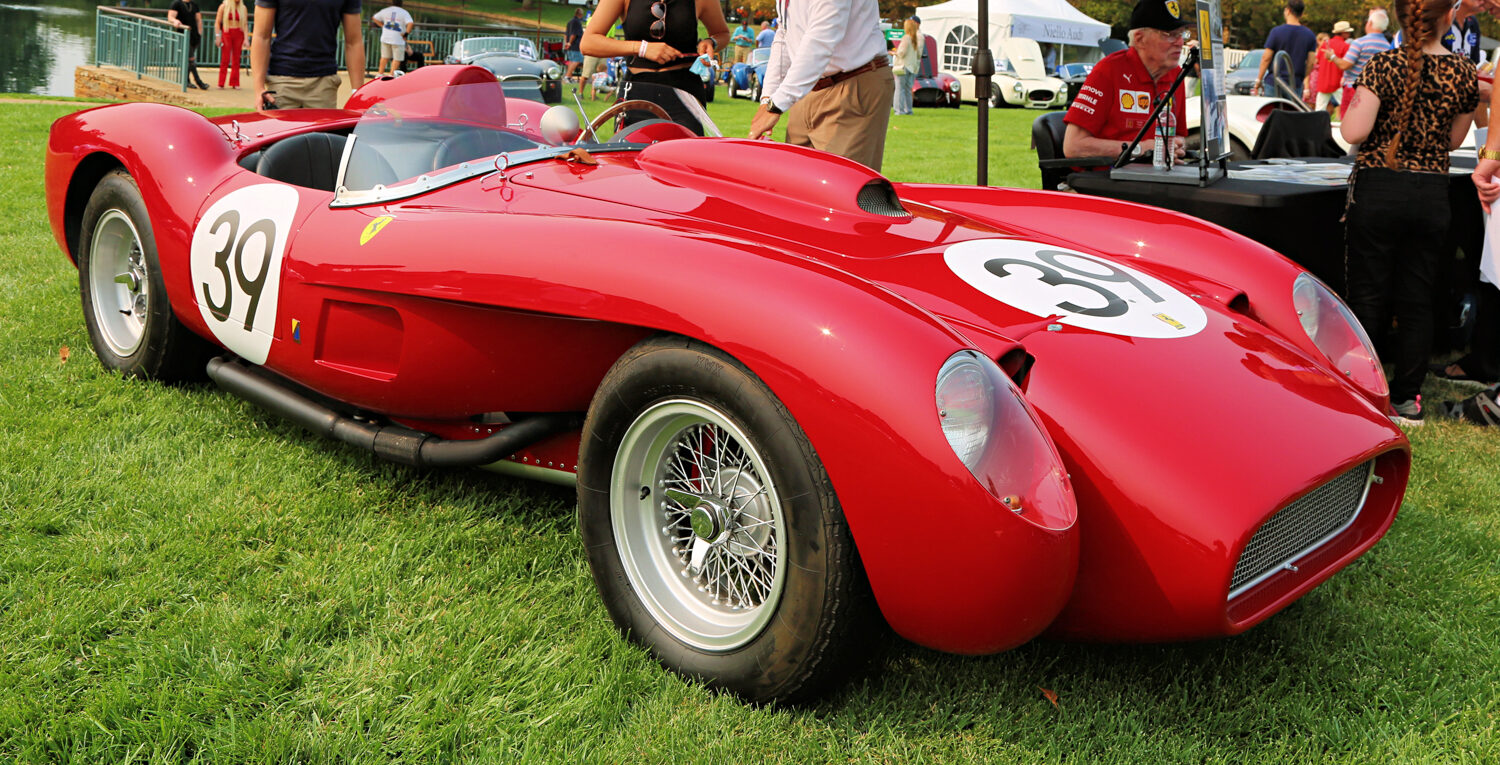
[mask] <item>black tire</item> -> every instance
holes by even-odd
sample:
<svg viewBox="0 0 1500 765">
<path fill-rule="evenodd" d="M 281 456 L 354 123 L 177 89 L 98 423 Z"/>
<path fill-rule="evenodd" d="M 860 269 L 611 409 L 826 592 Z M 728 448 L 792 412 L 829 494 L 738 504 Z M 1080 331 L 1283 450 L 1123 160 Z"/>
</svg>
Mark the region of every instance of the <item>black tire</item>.
<svg viewBox="0 0 1500 765">
<path fill-rule="evenodd" d="M 760 102 L 762 93 L 761 88 L 761 83 L 758 77 L 752 73 L 750 77 L 751 93 L 750 99 L 757 104 Z"/>
<path fill-rule="evenodd" d="M 873 608 L 855 546 L 828 477 L 805 434 L 764 384 L 735 360 L 702 343 L 671 337 L 648 340 L 624 354 L 602 381 L 584 424 L 578 483 L 580 529 L 596 585 L 614 622 L 628 638 L 647 648 L 667 668 L 753 702 L 793 702 L 814 697 L 842 680 L 867 647 Z"/>
<path fill-rule="evenodd" d="M 82 307 L 91 345 L 103 365 L 126 376 L 173 382 L 202 379 L 213 347 L 183 326 L 175 317 L 164 286 L 150 218 L 135 180 L 122 169 L 104 175 L 93 191 L 82 216 L 77 259 Z"/>
</svg>

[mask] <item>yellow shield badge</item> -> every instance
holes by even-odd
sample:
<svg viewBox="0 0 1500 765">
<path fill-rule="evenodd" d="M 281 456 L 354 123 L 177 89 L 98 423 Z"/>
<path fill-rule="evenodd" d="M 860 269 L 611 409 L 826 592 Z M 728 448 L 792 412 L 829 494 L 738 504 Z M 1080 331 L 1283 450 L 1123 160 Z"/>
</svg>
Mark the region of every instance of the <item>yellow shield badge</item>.
<svg viewBox="0 0 1500 765">
<path fill-rule="evenodd" d="M 387 225 L 394 220 L 394 216 L 386 215 L 382 215 L 372 220 L 364 229 L 360 237 L 360 245 L 363 245 L 372 239 Z"/>
</svg>

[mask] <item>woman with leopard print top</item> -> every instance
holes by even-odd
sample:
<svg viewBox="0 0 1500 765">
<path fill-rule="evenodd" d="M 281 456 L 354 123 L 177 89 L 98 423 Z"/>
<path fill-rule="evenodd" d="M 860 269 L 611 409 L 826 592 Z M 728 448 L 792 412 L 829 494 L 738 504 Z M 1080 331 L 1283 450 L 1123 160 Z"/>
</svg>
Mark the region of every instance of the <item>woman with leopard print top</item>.
<svg viewBox="0 0 1500 765">
<path fill-rule="evenodd" d="M 1372 338 L 1381 336 L 1397 320 L 1389 357 L 1394 367 L 1390 382 L 1393 419 L 1402 424 L 1420 425 L 1423 418 L 1419 395 L 1432 348 L 1434 283 L 1438 269 L 1439 247 L 1450 224 L 1448 196 L 1448 152 L 1459 145 L 1468 131 L 1478 100 L 1477 72 L 1468 58 L 1454 55 L 1441 45 L 1441 32 L 1451 25 L 1452 0 L 1398 0 L 1396 9 L 1404 30 L 1402 47 L 1377 54 L 1364 68 L 1340 128 L 1344 139 L 1360 145 L 1346 213 L 1346 267 L 1348 304 Z"/>
</svg>

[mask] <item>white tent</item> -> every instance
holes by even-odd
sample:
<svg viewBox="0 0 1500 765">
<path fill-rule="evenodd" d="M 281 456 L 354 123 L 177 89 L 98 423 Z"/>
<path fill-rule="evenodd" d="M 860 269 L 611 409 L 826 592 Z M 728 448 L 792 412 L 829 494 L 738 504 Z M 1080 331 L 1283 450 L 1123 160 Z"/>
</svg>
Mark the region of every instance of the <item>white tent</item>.
<svg viewBox="0 0 1500 765">
<path fill-rule="evenodd" d="M 1056 43 L 1073 46 L 1096 47 L 1100 39 L 1110 37 L 1110 27 L 1083 14 L 1065 0 L 989 0 L 989 33 L 992 49 L 997 48 L 996 41 L 1005 38 L 1026 38 L 1042 43 Z M 923 32 L 935 38 L 941 53 L 940 68 L 947 71 L 967 71 L 977 44 L 978 16 L 978 0 L 952 0 L 948 2 L 916 9 L 916 15 L 921 19 Z"/>
</svg>

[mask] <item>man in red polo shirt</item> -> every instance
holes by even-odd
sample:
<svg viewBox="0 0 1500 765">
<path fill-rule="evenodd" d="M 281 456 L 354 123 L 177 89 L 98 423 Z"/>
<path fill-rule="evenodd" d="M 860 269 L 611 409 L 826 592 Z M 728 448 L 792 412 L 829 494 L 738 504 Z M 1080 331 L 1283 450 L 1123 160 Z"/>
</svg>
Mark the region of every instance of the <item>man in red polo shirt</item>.
<svg viewBox="0 0 1500 765">
<path fill-rule="evenodd" d="M 1077 97 L 1065 115 L 1064 155 L 1068 157 L 1116 156 L 1141 131 L 1159 98 L 1165 97 L 1180 69 L 1178 63 L 1191 26 L 1191 0 L 1139 0 L 1130 17 L 1129 48 L 1106 57 L 1093 68 Z M 1179 85 L 1171 107 L 1180 128 L 1185 125 L 1185 91 Z M 1150 156 L 1155 144 L 1153 128 L 1136 148 L 1134 157 Z M 1180 135 L 1174 140 L 1176 156 L 1184 156 L 1184 140 Z"/>
</svg>

